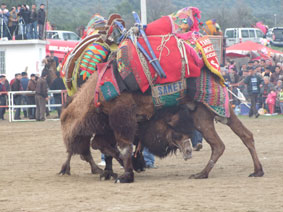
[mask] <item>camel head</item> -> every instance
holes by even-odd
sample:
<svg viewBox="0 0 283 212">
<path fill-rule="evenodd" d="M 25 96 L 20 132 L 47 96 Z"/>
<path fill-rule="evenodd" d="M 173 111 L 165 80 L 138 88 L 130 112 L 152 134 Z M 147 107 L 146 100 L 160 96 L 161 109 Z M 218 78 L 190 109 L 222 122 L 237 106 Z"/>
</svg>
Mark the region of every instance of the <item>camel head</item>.
<svg viewBox="0 0 283 212">
<path fill-rule="evenodd" d="M 192 149 L 190 140 L 188 135 L 177 132 L 174 130 L 170 129 L 168 132 L 167 137 L 167 141 L 168 139 L 169 146 L 174 146 L 178 149 L 179 149 L 183 156 L 184 160 L 188 160 L 188 159 L 192 158 Z"/>
<path fill-rule="evenodd" d="M 50 57 L 47 59 L 45 59 L 45 66 L 42 72 L 46 72 L 48 76 L 47 77 L 47 82 L 49 87 L 50 87 L 52 83 L 56 78 L 56 71 L 57 71 L 56 67 L 56 63 L 54 59 Z"/>
</svg>

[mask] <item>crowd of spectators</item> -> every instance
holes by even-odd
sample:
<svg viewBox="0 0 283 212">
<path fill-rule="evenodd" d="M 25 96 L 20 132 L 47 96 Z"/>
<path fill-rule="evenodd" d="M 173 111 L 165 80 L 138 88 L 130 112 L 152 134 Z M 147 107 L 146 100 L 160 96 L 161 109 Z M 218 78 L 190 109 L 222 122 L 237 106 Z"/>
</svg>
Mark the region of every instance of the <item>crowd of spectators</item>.
<svg viewBox="0 0 283 212">
<path fill-rule="evenodd" d="M 50 97 L 47 93 L 48 89 L 53 90 L 65 90 L 65 86 L 59 72 L 56 73 L 57 77 L 51 84 L 50 88 L 48 88 L 47 81 L 47 72 L 42 72 L 41 76 L 33 74 L 31 74 L 29 79 L 26 72 L 24 72 L 15 74 L 15 78 L 10 81 L 7 80 L 5 75 L 0 75 L 0 120 L 4 120 L 4 115 L 7 107 L 2 107 L 7 105 L 7 91 L 34 91 L 36 94 L 14 94 L 13 100 L 15 105 L 36 105 L 36 108 L 16 108 L 15 113 L 14 120 L 21 120 L 21 111 L 23 111 L 24 118 L 32 119 L 36 119 L 38 121 L 45 121 L 45 113 L 48 117 L 49 113 L 47 106 L 46 108 L 46 103 Z M 61 98 L 61 94 L 53 94 L 51 101 L 54 101 L 55 104 L 62 104 Z M 56 107 L 57 113 L 59 118 L 61 114 L 61 107 Z"/>
<path fill-rule="evenodd" d="M 259 108 L 263 108 L 265 112 L 270 114 L 279 113 L 283 114 L 283 87 L 282 83 L 283 79 L 283 62 L 276 62 L 270 59 L 254 60 L 242 65 L 241 67 L 237 68 L 237 64 L 233 61 L 229 60 L 226 62 L 226 66 L 222 70 L 222 74 L 225 80 L 228 84 L 232 92 L 239 97 L 242 93 L 246 99 L 251 102 L 251 108 L 249 111 L 249 116 L 259 117 L 258 110 Z M 239 98 L 232 96 L 233 101 L 232 102 L 235 107 L 239 106 L 241 102 L 241 98 Z"/>
<path fill-rule="evenodd" d="M 46 16 L 45 10 L 45 5 L 41 4 L 39 10 L 35 4 L 30 7 L 26 4 L 14 6 L 9 10 L 6 4 L 2 2 L 0 10 L 0 38 L 7 38 L 11 41 L 14 37 L 16 40 L 31 39 L 44 39 L 44 28 Z"/>
</svg>

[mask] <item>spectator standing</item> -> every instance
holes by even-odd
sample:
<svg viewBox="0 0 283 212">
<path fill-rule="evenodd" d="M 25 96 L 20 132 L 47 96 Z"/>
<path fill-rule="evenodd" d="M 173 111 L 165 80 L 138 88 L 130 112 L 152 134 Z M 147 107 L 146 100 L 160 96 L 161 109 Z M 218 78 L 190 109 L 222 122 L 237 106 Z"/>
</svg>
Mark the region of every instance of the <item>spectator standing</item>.
<svg viewBox="0 0 283 212">
<path fill-rule="evenodd" d="M 272 61 L 270 60 L 266 60 L 266 67 L 268 67 L 272 74 L 273 73 L 275 72 L 275 68 L 272 64 Z"/>
<path fill-rule="evenodd" d="M 35 97 L 36 107 L 36 120 L 39 121 L 45 121 L 46 103 L 46 102 L 48 99 L 48 89 L 47 80 L 46 82 L 47 76 L 48 76 L 46 72 L 43 72 L 41 76 L 41 78 L 39 78 L 36 84 L 36 90 L 35 88 L 36 93 Z"/>
<path fill-rule="evenodd" d="M 264 72 L 262 72 L 262 76 L 265 77 L 265 76 L 270 78 L 272 74 L 271 69 L 270 71 L 270 67 L 266 67 L 264 70 Z"/>
<path fill-rule="evenodd" d="M 30 19 L 31 13 L 27 5 L 23 5 L 21 9 L 19 14 L 22 18 L 24 23 L 23 22 L 23 27 L 24 39 L 30 39 Z"/>
<path fill-rule="evenodd" d="M 64 90 L 66 89 L 63 81 L 61 77 L 60 78 L 60 73 L 58 72 L 56 72 L 56 75 L 57 77 L 53 82 L 50 88 L 52 90 Z M 62 104 L 62 100 L 61 93 L 55 93 L 57 94 L 53 94 L 55 102 L 55 104 Z M 61 112 L 61 107 L 56 107 L 56 109 L 58 114 L 58 118 L 60 118 Z"/>
<path fill-rule="evenodd" d="M 35 91 L 36 89 L 36 78 L 35 74 L 31 74 L 30 81 L 29 79 L 27 90 L 30 91 Z M 29 94 L 28 96 L 27 94 L 28 105 L 35 105 L 35 95 L 33 94 Z M 35 108 L 29 108 L 28 111 L 28 115 L 29 119 L 35 119 Z"/>
<path fill-rule="evenodd" d="M 53 58 L 56 64 L 56 68 L 57 68 L 59 64 L 59 60 L 57 56 L 54 55 L 54 51 L 52 51 L 50 52 L 51 56 L 50 56 L 52 60 Z"/>
<path fill-rule="evenodd" d="M 266 101 L 267 104 L 269 109 L 269 113 L 271 114 L 275 113 L 274 112 L 276 101 L 276 96 L 277 96 L 275 91 L 274 90 L 273 88 L 270 93 L 268 95 Z"/>
<path fill-rule="evenodd" d="M 240 81 L 240 77 L 236 72 L 236 70 L 234 66 L 232 69 L 229 69 L 229 72 L 226 80 L 228 81 L 232 88 L 232 92 L 235 93 L 237 93 L 237 86 L 234 85 L 236 84 Z M 233 96 L 232 99 L 233 97 L 233 104 L 235 105 L 239 105 L 240 103 L 240 102 L 237 98 Z"/>
<path fill-rule="evenodd" d="M 10 85 L 8 80 L 7 80 L 5 75 L 2 75 L 3 79 L 5 85 L 6 91 L 10 91 L 11 90 Z"/>
<path fill-rule="evenodd" d="M 275 71 L 272 75 L 270 80 L 275 86 L 278 80 L 283 80 L 283 71 L 282 71 L 280 66 L 276 66 L 275 69 Z"/>
<path fill-rule="evenodd" d="M 260 60 L 261 72 L 263 73 L 265 70 L 265 65 L 266 67 L 265 60 L 263 59 Z"/>
<path fill-rule="evenodd" d="M 8 26 L 10 13 L 9 12 L 7 8 L 7 5 L 4 3 L 1 4 L 0 13 L 0 37 L 2 38 L 9 37 L 9 30 Z"/>
<path fill-rule="evenodd" d="M 260 86 L 263 81 L 261 77 L 260 76 L 256 74 L 256 69 L 250 69 L 250 71 L 249 76 L 248 76 L 244 79 L 244 83 L 247 84 L 248 90 L 248 94 L 251 100 L 251 107 L 249 113 L 249 117 L 252 117 L 254 114 L 257 119 L 259 115 L 256 108 L 256 104 L 258 99 L 258 96 L 260 92 Z"/>
<path fill-rule="evenodd" d="M 44 38 L 44 32 L 45 20 L 46 16 L 44 8 L 46 7 L 44 6 L 46 5 L 42 4 L 41 3 L 40 8 L 38 12 L 38 19 L 39 35 L 39 39 L 43 40 Z"/>
<path fill-rule="evenodd" d="M 283 114 L 283 87 L 278 94 L 279 102 L 280 106 L 281 114 Z"/>
<path fill-rule="evenodd" d="M 11 86 L 11 90 L 14 91 L 22 91 L 23 89 L 22 90 L 21 79 L 21 74 L 19 73 L 15 75 L 17 76 L 16 77 L 14 81 Z M 22 98 L 21 94 L 12 95 L 14 96 L 14 105 L 21 105 L 21 96 Z M 21 109 L 20 108 L 16 108 L 16 111 L 14 119 L 16 120 L 20 120 L 21 119 L 20 116 Z"/>
<path fill-rule="evenodd" d="M 32 5 L 31 13 L 30 22 L 31 22 L 30 25 L 30 29 L 31 39 L 38 39 L 38 34 L 37 29 L 38 21 L 37 23 L 38 17 L 37 11 L 36 9 L 36 5 Z"/>
<path fill-rule="evenodd" d="M 5 81 L 5 79 L 3 75 L 0 75 L 0 102 L 0 106 L 5 106 L 6 104 L 6 94 L 2 93 L 1 92 L 6 92 Z M 4 107 L 0 107 L 0 119 L 3 120 L 4 120 L 5 109 Z"/>
<path fill-rule="evenodd" d="M 247 70 L 249 70 L 253 68 L 253 61 L 249 61 L 248 63 Z"/>
<path fill-rule="evenodd" d="M 274 87 L 272 83 L 270 83 L 270 81 L 269 77 L 266 76 L 262 79 L 264 80 L 262 85 L 260 89 L 261 93 L 260 91 L 261 97 L 261 104 L 265 106 L 263 107 L 267 110 L 268 108 L 266 102 L 267 97 L 268 95 Z"/>
<path fill-rule="evenodd" d="M 27 76 L 27 73 L 26 72 L 22 72 L 21 84 L 22 86 L 23 91 L 27 91 L 28 84 L 29 80 Z M 24 93 L 22 96 L 22 105 L 26 105 L 28 104 L 27 97 Z M 23 108 L 24 117 L 27 118 L 27 108 Z"/>
<path fill-rule="evenodd" d="M 14 32 L 16 31 L 18 23 L 18 16 L 16 10 L 15 6 L 14 8 L 13 6 L 10 12 L 9 21 L 9 25 L 8 23 L 10 33 L 9 34 L 9 40 L 12 40 L 13 38 Z"/>
</svg>

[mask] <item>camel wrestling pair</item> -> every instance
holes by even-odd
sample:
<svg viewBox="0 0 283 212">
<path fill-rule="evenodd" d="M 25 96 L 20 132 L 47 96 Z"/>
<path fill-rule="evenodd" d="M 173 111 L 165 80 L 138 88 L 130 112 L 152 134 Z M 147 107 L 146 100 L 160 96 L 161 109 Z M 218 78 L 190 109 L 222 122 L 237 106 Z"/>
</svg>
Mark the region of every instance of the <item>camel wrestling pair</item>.
<svg viewBox="0 0 283 212">
<path fill-rule="evenodd" d="M 230 127 L 235 134 L 239 136 L 250 152 L 254 166 L 254 170 L 250 176 L 261 177 L 264 173 L 256 152 L 253 135 L 241 122 L 234 113 L 230 105 L 227 90 L 224 85 L 224 81 L 219 71 L 219 64 L 211 42 L 207 37 L 203 37 L 198 31 L 200 12 L 197 8 L 188 7 L 163 17 L 144 27 L 138 23 L 128 31 L 124 29 L 125 23 L 118 14 L 112 15 L 107 21 L 100 16 L 95 17 L 94 23 L 98 23 L 98 27 L 94 24 L 91 31 L 65 59 L 61 73 L 67 87 L 70 100 L 63 110 L 61 116 L 61 124 L 64 142 L 68 153 L 67 159 L 61 169 L 60 174 L 70 174 L 70 165 L 71 157 L 75 154 L 79 154 L 81 158 L 89 163 L 93 174 L 98 174 L 106 179 L 115 178 L 115 182 L 129 183 L 134 181 L 134 169 L 138 170 L 133 162 L 133 144 L 146 147 L 154 154 L 160 157 L 164 157 L 178 149 L 183 153 L 184 160 L 190 158 L 192 153 L 189 139 L 194 128 L 200 131 L 211 148 L 211 156 L 205 168 L 198 173 L 190 176 L 190 178 L 200 179 L 208 177 L 210 172 L 224 151 L 225 146 L 215 129 L 214 124 L 215 120 L 225 124 Z M 95 164 L 90 151 L 91 147 L 99 150 L 106 155 L 106 166 L 103 171 Z M 118 177 L 113 171 L 111 162 L 114 157 L 124 168 L 124 173 Z M 51 64 L 49 70 L 51 76 L 53 69 Z"/>
</svg>

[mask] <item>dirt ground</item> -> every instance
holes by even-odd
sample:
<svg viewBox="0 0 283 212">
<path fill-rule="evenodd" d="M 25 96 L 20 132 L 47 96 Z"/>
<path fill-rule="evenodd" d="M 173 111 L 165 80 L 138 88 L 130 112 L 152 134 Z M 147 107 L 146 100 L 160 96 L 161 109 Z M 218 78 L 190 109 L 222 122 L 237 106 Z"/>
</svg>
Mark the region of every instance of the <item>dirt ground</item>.
<svg viewBox="0 0 283 212">
<path fill-rule="evenodd" d="M 129 211 L 134 212 L 143 211 L 147 212 L 188 211 L 229 211 L 252 212 L 283 211 L 283 116 L 279 118 L 263 118 L 255 119 L 241 118 L 247 127 L 254 133 L 258 154 L 265 172 L 265 176 L 261 178 L 250 178 L 246 177 L 253 171 L 252 161 L 248 151 L 238 138 L 225 125 L 215 124 L 226 146 L 226 150 L 211 173 L 209 179 L 201 180 L 187 179 L 190 175 L 200 171 L 206 164 L 210 155 L 210 147 L 204 142 L 204 148 L 199 152 L 193 152 L 193 158 L 185 162 L 179 154 L 171 156 L 165 159 L 156 161 L 157 169 L 151 169 L 135 175 L 135 182 L 131 184 L 114 184 L 114 181 L 100 181 L 98 175 L 91 175 L 89 166 L 76 155 L 71 162 L 71 176 L 57 176 L 62 164 L 66 158 L 65 148 L 63 144 L 59 121 L 49 121 L 37 123 L 10 123 L 6 121 L 0 121 L 0 211 L 15 212 L 21 211 L 28 212 L 39 212 L 46 211 L 51 212 L 107 211 L 114 212 L 118 211 L 125 212 Z M 99 162 L 100 152 L 93 151 L 95 162 Z M 122 170 L 116 162 L 113 167 L 117 173 L 121 174 Z"/>
</svg>

